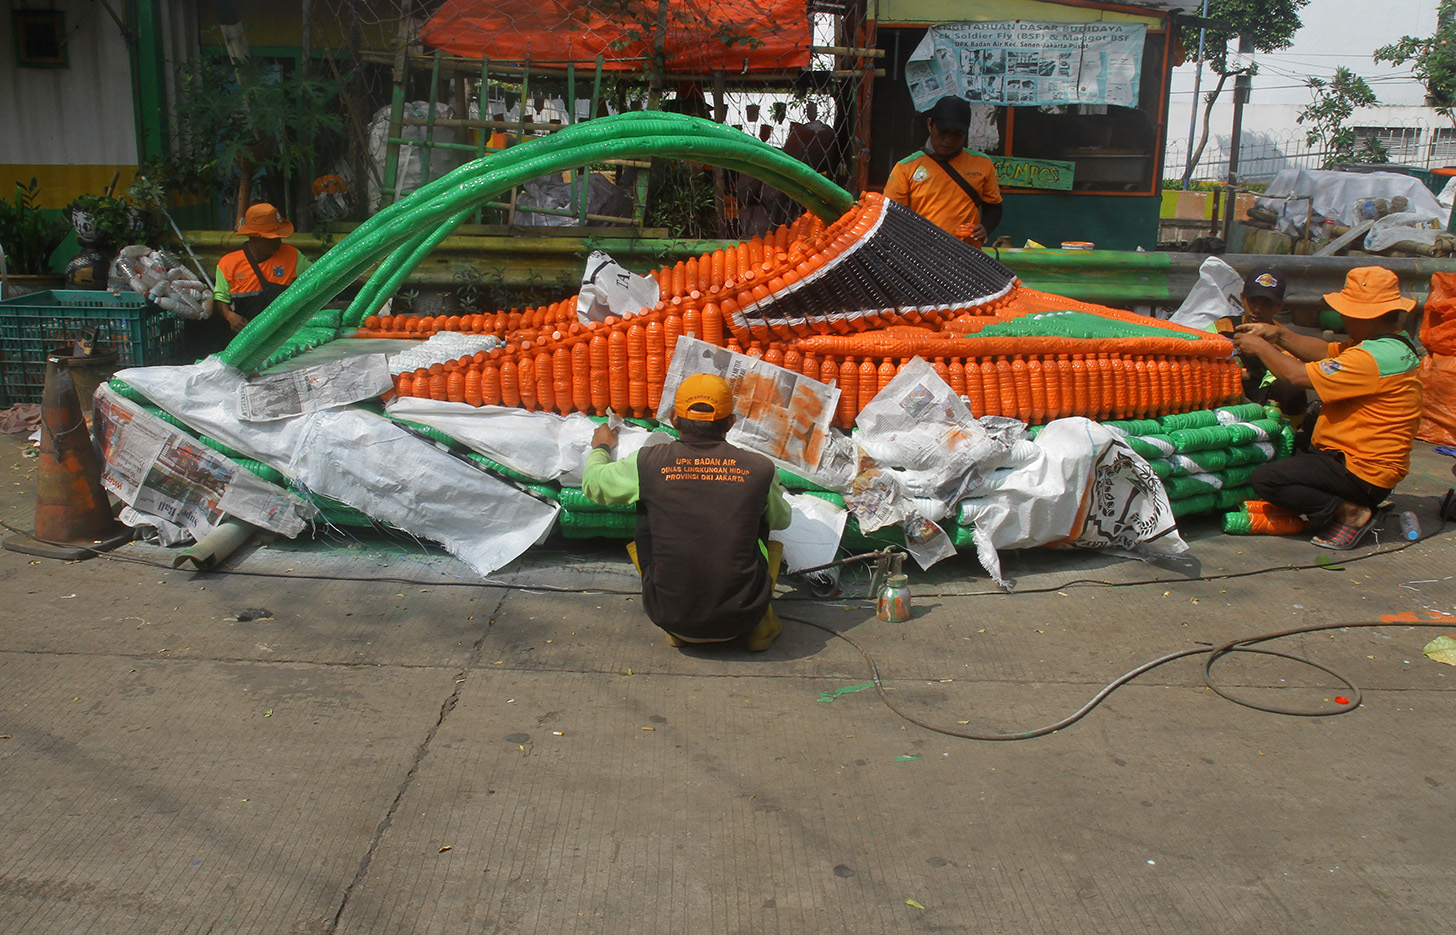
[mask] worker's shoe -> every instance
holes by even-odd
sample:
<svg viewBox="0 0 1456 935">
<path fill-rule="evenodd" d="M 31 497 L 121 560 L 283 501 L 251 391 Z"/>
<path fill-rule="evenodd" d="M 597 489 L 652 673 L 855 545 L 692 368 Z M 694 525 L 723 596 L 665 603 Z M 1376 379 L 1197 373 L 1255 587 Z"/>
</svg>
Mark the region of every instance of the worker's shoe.
<svg viewBox="0 0 1456 935">
<path fill-rule="evenodd" d="M 664 633 L 670 646 L 676 648 L 682 647 L 684 645 L 684 641 L 674 634 L 664 630 Z"/>
<path fill-rule="evenodd" d="M 746 649 L 751 652 L 761 652 L 770 648 L 782 631 L 782 624 L 771 604 L 767 609 L 763 617 L 753 630 L 744 636 L 744 644 Z"/>
</svg>

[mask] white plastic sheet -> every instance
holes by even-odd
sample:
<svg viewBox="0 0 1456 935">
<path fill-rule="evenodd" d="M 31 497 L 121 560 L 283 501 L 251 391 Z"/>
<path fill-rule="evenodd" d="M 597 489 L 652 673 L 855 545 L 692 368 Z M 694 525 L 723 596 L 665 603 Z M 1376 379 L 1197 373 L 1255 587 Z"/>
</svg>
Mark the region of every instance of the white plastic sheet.
<svg viewBox="0 0 1456 935">
<path fill-rule="evenodd" d="M 1436 217 L 1425 213 L 1408 211 L 1389 214 L 1376 220 L 1364 239 L 1364 250 L 1378 253 L 1403 243 L 1432 245 L 1440 238 L 1449 238 L 1443 227 L 1438 227 Z"/>
<path fill-rule="evenodd" d="M 962 524 L 971 524 L 978 558 L 1000 587 L 1012 587 L 1002 574 L 997 550 L 1051 545 L 1112 548 L 1140 556 L 1177 555 L 1188 548 L 1179 535 L 1164 488 L 1147 463 L 1111 430 L 1082 417 L 1049 422 L 1035 440 L 1041 455 L 1011 469 L 996 472 L 973 496 L 960 502 L 957 513 Z"/>
<path fill-rule="evenodd" d="M 581 412 L 567 416 L 498 406 L 481 406 L 409 397 L 394 400 L 386 407 L 391 416 L 434 427 L 498 463 L 540 481 L 558 481 L 568 486 L 580 486 L 583 465 L 596 424 Z M 625 422 L 618 429 L 617 457 L 624 457 L 648 445 L 668 442 L 672 438 L 665 432 L 650 432 Z"/>
<path fill-rule="evenodd" d="M 508 563 L 548 533 L 559 507 L 539 500 L 479 470 L 379 415 L 356 409 L 328 410 L 267 423 L 242 423 L 233 410 L 242 375 L 213 357 L 196 364 L 177 367 L 132 368 L 117 375 L 170 413 L 204 433 L 295 478 L 306 489 L 334 499 L 417 536 L 435 540 L 483 576 Z"/>
<path fill-rule="evenodd" d="M 1202 330 L 1221 318 L 1243 315 L 1241 298 L 1243 285 L 1243 276 L 1221 258 L 1210 256 L 1200 266 L 1198 279 L 1181 305 L 1169 318 L 1172 323 Z"/>
<path fill-rule="evenodd" d="M 1277 173 L 1265 191 L 1268 196 L 1308 196 L 1314 213 L 1353 228 L 1360 220 L 1360 203 L 1368 199 L 1406 197 L 1409 210 L 1436 218 L 1443 230 L 1450 222 L 1451 208 L 1440 203 L 1435 194 L 1416 178 L 1398 173 L 1380 172 L 1368 173 L 1297 169 L 1284 169 Z M 1279 212 L 1281 201 L 1271 198 L 1262 203 Z M 1306 212 L 1300 211 L 1298 221 L 1302 226 Z"/>
<path fill-rule="evenodd" d="M 891 473 L 908 496 L 934 499 L 952 503 L 976 488 L 1008 453 L 1014 440 L 1022 434 L 1018 424 L 1013 438 L 993 434 L 973 415 L 967 405 L 924 359 L 916 357 L 906 364 L 857 416 L 855 442 L 881 469 Z"/>
<path fill-rule="evenodd" d="M 786 529 L 771 531 L 770 539 L 781 542 L 784 547 L 783 557 L 789 574 L 826 564 L 835 559 L 848 515 L 846 510 L 824 499 L 808 494 L 785 493 L 785 497 L 792 510 L 791 523 Z"/>
<path fill-rule="evenodd" d="M 623 267 L 604 251 L 593 250 L 586 262 L 577 301 L 577 317 L 582 324 L 597 321 L 604 321 L 606 317 L 633 314 L 644 308 L 653 308 L 661 293 L 656 278 L 635 274 Z"/>
</svg>

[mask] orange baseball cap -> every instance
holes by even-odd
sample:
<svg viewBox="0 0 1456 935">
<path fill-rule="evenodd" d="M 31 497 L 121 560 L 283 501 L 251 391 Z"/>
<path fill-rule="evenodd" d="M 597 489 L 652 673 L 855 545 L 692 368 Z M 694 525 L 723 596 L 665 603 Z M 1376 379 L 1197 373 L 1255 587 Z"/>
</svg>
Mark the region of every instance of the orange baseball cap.
<svg viewBox="0 0 1456 935">
<path fill-rule="evenodd" d="M 1401 295 L 1399 279 L 1396 274 L 1386 268 L 1370 266 L 1351 269 L 1348 273 L 1344 287 L 1341 292 L 1324 294 L 1325 301 L 1340 314 L 1354 319 L 1374 319 L 1396 310 L 1409 311 L 1415 306 L 1416 300 Z"/>
<path fill-rule="evenodd" d="M 282 216 L 276 207 L 267 203 L 259 203 L 247 208 L 243 222 L 237 227 L 237 233 L 245 235 L 281 239 L 290 236 L 294 231 L 294 226 Z"/>
<path fill-rule="evenodd" d="M 715 421 L 732 415 L 734 411 L 733 392 L 726 380 L 716 374 L 698 373 L 685 378 L 678 387 L 675 397 L 674 412 L 677 417 L 693 421 Z"/>
</svg>

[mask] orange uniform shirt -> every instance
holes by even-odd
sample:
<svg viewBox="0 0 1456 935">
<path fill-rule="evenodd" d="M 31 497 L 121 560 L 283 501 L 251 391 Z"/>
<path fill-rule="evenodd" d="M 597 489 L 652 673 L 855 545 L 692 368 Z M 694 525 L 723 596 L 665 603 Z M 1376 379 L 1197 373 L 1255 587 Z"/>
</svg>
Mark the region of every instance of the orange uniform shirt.
<svg viewBox="0 0 1456 935">
<path fill-rule="evenodd" d="M 239 249 L 224 255 L 218 262 L 214 293 L 215 300 L 234 304 L 235 299 L 258 294 L 262 287 L 243 251 Z M 282 243 L 274 255 L 258 264 L 266 280 L 279 285 L 290 285 L 309 265 L 308 260 L 293 246 Z"/>
<path fill-rule="evenodd" d="M 980 210 L 972 198 L 928 155 L 922 151 L 903 159 L 893 167 L 884 190 L 885 196 L 915 211 L 936 225 L 951 233 L 962 223 L 978 224 L 981 220 Z M 987 204 L 999 204 L 1002 198 L 993 164 L 985 154 L 977 151 L 964 150 L 949 162 L 964 177 Z"/>
<path fill-rule="evenodd" d="M 1307 363 L 1306 370 L 1323 405 L 1312 435 L 1313 447 L 1343 451 L 1348 471 L 1363 480 L 1381 488 L 1394 488 L 1408 473 L 1413 441 L 1421 419 L 1422 393 L 1416 353 L 1403 341 L 1392 336 L 1381 336 L 1352 345 L 1330 344 L 1330 358 Z"/>
</svg>

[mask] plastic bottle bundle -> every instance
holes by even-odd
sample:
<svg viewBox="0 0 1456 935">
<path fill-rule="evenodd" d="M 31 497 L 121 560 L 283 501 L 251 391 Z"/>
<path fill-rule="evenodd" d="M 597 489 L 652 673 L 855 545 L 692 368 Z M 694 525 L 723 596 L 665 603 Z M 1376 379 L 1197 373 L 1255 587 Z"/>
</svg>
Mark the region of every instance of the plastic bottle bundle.
<svg viewBox="0 0 1456 935">
<path fill-rule="evenodd" d="M 1161 417 L 1156 421 L 1160 424 L 1162 432 L 1172 432 L 1176 430 L 1195 429 L 1212 427 L 1220 423 L 1215 411 L 1209 410 L 1196 410 L 1182 413 L 1171 413 Z"/>
<path fill-rule="evenodd" d="M 196 274 L 162 251 L 139 245 L 132 245 L 123 248 L 111 265 L 108 286 L 114 291 L 130 289 L 144 296 L 152 303 L 183 318 L 195 320 L 207 319 L 212 313 L 212 286 L 200 281 Z"/>
<path fill-rule="evenodd" d="M 1246 422 L 1270 417 L 1266 408 L 1256 403 L 1244 403 L 1235 405 L 1220 407 L 1213 411 L 1219 424 L 1227 425 L 1238 422 Z"/>
<path fill-rule="evenodd" d="M 1264 534 L 1269 535 L 1293 535 L 1307 531 L 1308 521 L 1298 514 L 1287 511 L 1261 500 L 1250 500 L 1243 503 L 1238 511 L 1227 513 L 1222 520 L 1224 533 L 1239 535 Z"/>
</svg>

